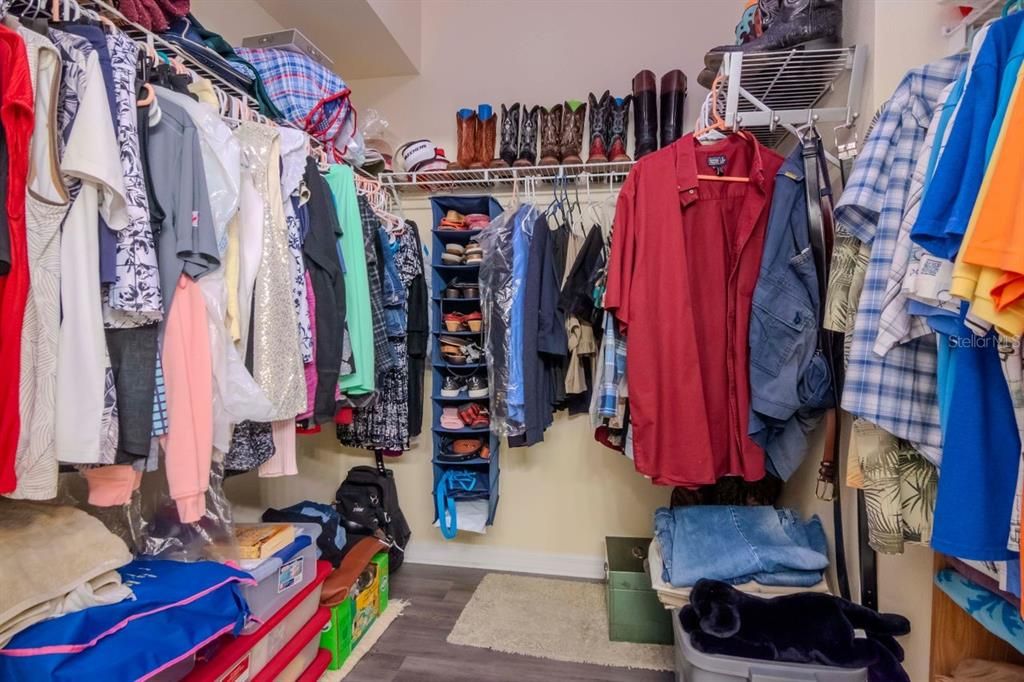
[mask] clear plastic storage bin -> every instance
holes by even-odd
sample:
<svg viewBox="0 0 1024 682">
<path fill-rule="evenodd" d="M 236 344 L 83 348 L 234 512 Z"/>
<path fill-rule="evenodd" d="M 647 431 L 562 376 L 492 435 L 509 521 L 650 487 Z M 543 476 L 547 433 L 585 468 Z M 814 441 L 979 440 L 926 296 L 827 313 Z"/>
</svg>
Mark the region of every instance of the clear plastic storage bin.
<svg viewBox="0 0 1024 682">
<path fill-rule="evenodd" d="M 306 586 L 311 582 L 316 574 L 316 540 L 321 530 L 320 525 L 313 523 L 294 523 L 297 541 L 300 536 L 307 536 L 311 539 L 308 544 L 297 552 L 288 552 L 292 545 L 282 549 L 278 554 L 286 553 L 287 558 L 283 559 L 276 555 L 268 558 L 253 568 L 243 564 L 242 569 L 252 574 L 257 581 L 256 585 L 243 586 L 242 593 L 250 609 L 250 618 L 241 634 L 250 634 L 254 632 Z"/>
<path fill-rule="evenodd" d="M 708 654 L 696 650 L 690 642 L 689 635 L 682 630 L 678 610 L 672 610 L 672 617 L 675 646 L 676 682 L 866 682 L 867 670 L 830 667 L 808 664 L 784 663 Z"/>
</svg>

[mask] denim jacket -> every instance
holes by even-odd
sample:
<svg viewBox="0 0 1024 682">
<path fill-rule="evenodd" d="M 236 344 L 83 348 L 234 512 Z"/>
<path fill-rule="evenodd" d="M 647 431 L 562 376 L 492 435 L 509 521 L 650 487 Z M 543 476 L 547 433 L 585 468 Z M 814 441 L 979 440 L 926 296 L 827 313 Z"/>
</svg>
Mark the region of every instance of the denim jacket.
<svg viewBox="0 0 1024 682">
<path fill-rule="evenodd" d="M 407 324 L 406 313 L 406 292 L 395 263 L 395 253 L 388 232 L 382 228 L 378 228 L 378 238 L 384 265 L 383 269 L 382 288 L 383 308 L 387 337 L 392 338 L 405 337 Z"/>
<path fill-rule="evenodd" d="M 818 351 L 818 313 L 820 304 L 816 268 L 811 246 L 802 151 L 799 146 L 787 159 L 777 175 L 766 233 L 758 281 L 753 296 L 749 336 L 751 408 L 749 434 L 753 440 L 764 448 L 768 470 L 786 481 L 799 466 L 807 451 L 807 435 L 817 424 L 823 412 L 832 402 L 828 364 Z"/>
</svg>

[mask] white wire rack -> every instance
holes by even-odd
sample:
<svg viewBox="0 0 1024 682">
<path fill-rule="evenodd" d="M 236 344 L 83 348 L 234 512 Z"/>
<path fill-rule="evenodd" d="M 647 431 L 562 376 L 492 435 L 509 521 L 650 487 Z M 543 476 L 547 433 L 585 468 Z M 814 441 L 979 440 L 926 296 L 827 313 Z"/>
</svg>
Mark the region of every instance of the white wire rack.
<svg viewBox="0 0 1024 682">
<path fill-rule="evenodd" d="M 593 183 L 607 183 L 612 184 L 622 182 L 635 162 L 628 161 L 594 164 L 568 164 L 502 168 L 466 169 L 407 173 L 403 172 L 385 173 L 380 176 L 381 183 L 398 191 L 452 192 L 459 190 L 491 189 L 499 185 L 513 186 L 524 182 L 564 180 L 568 182 L 583 180 Z"/>
<path fill-rule="evenodd" d="M 784 51 L 742 54 L 738 52 L 724 54 L 720 72 L 727 77 L 725 111 L 721 114 L 729 127 L 750 131 L 766 146 L 775 146 L 790 132 L 795 132 L 799 126 L 823 122 L 834 122 L 852 125 L 859 115 L 858 111 L 868 51 L 862 46 L 832 49 L 796 49 Z M 849 77 L 845 98 L 822 107 L 817 106 L 826 96 L 836 91 L 836 83 L 847 73 Z"/>
</svg>

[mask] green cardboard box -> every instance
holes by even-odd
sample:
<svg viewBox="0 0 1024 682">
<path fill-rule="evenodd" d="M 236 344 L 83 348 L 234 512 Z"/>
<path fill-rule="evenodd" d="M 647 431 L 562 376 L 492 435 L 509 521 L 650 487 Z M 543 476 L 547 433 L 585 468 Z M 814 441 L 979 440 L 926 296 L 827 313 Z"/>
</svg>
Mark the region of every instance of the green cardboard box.
<svg viewBox="0 0 1024 682">
<path fill-rule="evenodd" d="M 328 669 L 336 670 L 342 667 L 354 648 L 387 606 L 389 589 L 388 568 L 388 556 L 385 551 L 375 556 L 360 575 L 347 598 L 331 608 L 331 617 L 321 633 L 320 647 L 331 651 L 332 659 Z"/>
<path fill-rule="evenodd" d="M 644 566 L 651 538 L 606 537 L 607 602 L 609 625 L 609 638 L 613 641 L 622 641 L 638 643 L 669 644 L 673 642 L 671 613 L 659 601 Z"/>
</svg>

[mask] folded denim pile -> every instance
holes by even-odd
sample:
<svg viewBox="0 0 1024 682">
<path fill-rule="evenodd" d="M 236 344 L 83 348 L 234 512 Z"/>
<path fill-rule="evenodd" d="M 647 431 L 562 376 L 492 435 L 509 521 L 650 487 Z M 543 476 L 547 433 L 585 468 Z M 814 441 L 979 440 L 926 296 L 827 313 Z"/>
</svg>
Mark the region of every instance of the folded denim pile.
<svg viewBox="0 0 1024 682">
<path fill-rule="evenodd" d="M 703 577 L 729 583 L 742 591 L 767 596 L 807 591 L 829 592 L 822 573 L 829 563 L 826 536 L 816 515 L 804 523 L 793 510 L 762 506 L 752 507 L 730 506 L 691 506 L 658 509 L 655 514 L 655 537 L 648 556 L 652 585 L 667 608 L 678 608 L 688 603 L 690 588 Z"/>
</svg>

